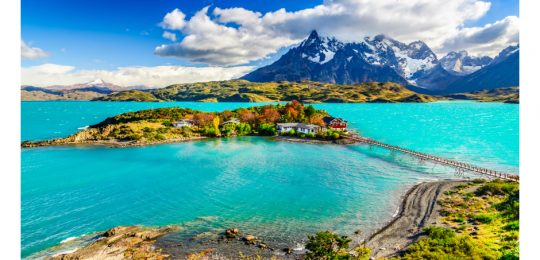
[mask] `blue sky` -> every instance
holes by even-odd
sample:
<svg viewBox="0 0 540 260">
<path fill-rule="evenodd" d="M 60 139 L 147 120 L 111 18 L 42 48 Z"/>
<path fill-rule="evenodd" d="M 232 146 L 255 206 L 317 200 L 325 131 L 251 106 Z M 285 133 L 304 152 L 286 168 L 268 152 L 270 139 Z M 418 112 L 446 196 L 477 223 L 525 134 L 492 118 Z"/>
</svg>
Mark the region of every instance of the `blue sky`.
<svg viewBox="0 0 540 260">
<path fill-rule="evenodd" d="M 44 62 L 67 64 L 86 69 L 109 69 L 121 66 L 151 66 L 171 64 L 178 65 L 205 66 L 174 58 L 159 57 L 153 54 L 154 48 L 167 41 L 161 37 L 163 31 L 158 25 L 166 13 L 178 7 L 189 16 L 206 6 L 233 7 L 239 6 L 262 12 L 272 11 L 282 8 L 293 11 L 302 9 L 316 5 L 323 1 L 294 0 L 254 1 L 249 0 L 231 1 L 179 1 L 163 0 L 141 1 L 113 0 L 23 0 L 21 8 L 22 38 L 27 42 L 51 53 L 50 57 L 43 60 L 31 61 L 23 60 L 23 66 L 40 64 Z"/>
<path fill-rule="evenodd" d="M 44 64 L 55 64 L 74 67 L 78 70 L 114 70 L 120 67 L 157 66 L 203 67 L 214 66 L 229 68 L 235 66 L 261 66 L 274 60 L 313 29 L 350 40 L 362 39 L 362 35 L 387 34 L 405 42 L 420 39 L 440 53 L 456 49 L 466 49 L 479 54 L 492 55 L 508 43 L 515 43 L 517 36 L 504 35 L 508 27 L 517 27 L 517 19 L 506 19 L 510 17 L 519 17 L 518 0 L 453 0 L 462 3 L 462 7 L 442 6 L 445 2 L 440 0 L 441 6 L 439 11 L 436 6 L 405 6 L 411 1 L 388 0 L 363 3 L 347 0 L 322 1 L 292 0 L 257 1 L 251 0 L 219 1 L 158 0 L 148 1 L 100 0 L 22 0 L 21 26 L 23 43 L 47 53 L 36 58 L 22 60 L 22 68 L 28 68 Z M 377 21 L 378 17 L 354 12 L 355 10 L 380 10 L 380 16 L 396 16 L 396 20 L 404 19 L 403 25 L 412 24 L 405 19 L 414 19 L 416 13 L 421 18 L 431 19 L 432 13 L 439 14 L 442 20 L 450 19 L 448 27 L 436 20 L 423 25 L 424 31 L 409 27 L 399 28 L 386 21 Z M 180 29 L 169 29 L 160 24 L 166 15 L 176 8 L 184 15 L 186 26 Z M 500 24 L 491 28 L 485 28 L 485 32 L 498 31 L 489 37 L 494 43 L 473 45 L 475 35 L 480 35 L 481 28 L 495 23 Z M 260 20 L 257 25 L 270 33 L 258 39 L 260 32 L 252 28 L 246 18 L 258 13 Z M 411 10 L 409 16 L 379 7 L 377 2 L 385 2 Z M 231 29 L 239 31 L 231 35 L 229 39 L 224 36 L 223 41 L 209 42 L 215 35 Z M 172 42 L 162 37 L 164 31 L 175 33 L 178 41 Z M 199 54 L 205 43 L 209 53 L 215 52 L 212 58 Z M 286 22 L 276 18 L 280 8 L 285 8 Z M 184 36 L 194 37 L 202 41 L 189 44 L 183 41 Z M 234 37 L 246 37 L 255 40 L 246 42 L 235 42 Z M 238 14 L 231 11 L 233 7 L 242 7 L 242 12 Z M 214 24 L 200 24 L 206 16 Z M 336 6 L 350 9 L 341 15 Z M 163 50 L 155 54 L 155 48 L 163 44 Z M 451 34 L 455 35 L 456 39 L 442 39 Z M 198 12 L 200 18 L 197 24 L 193 18 Z M 266 49 L 250 49 L 263 44 Z M 272 22 L 263 21 L 263 15 Z M 243 49 L 250 53 L 245 55 Z M 429 28 L 431 22 L 434 28 Z M 207 26 L 213 26 L 212 31 Z M 204 14 L 205 7 L 209 8 Z"/>
</svg>

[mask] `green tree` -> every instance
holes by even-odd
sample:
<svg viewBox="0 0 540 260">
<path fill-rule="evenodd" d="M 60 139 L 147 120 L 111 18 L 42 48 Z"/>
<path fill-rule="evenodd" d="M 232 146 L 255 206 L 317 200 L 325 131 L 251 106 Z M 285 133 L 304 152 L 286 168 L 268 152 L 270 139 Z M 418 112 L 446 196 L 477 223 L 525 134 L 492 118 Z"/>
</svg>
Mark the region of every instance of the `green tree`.
<svg viewBox="0 0 540 260">
<path fill-rule="evenodd" d="M 330 231 L 323 231 L 317 233 L 313 236 L 308 236 L 308 242 L 306 245 L 306 249 L 310 251 L 306 255 L 306 259 L 351 259 L 351 255 L 347 251 L 349 244 L 352 240 L 346 236 L 340 236 Z"/>
</svg>

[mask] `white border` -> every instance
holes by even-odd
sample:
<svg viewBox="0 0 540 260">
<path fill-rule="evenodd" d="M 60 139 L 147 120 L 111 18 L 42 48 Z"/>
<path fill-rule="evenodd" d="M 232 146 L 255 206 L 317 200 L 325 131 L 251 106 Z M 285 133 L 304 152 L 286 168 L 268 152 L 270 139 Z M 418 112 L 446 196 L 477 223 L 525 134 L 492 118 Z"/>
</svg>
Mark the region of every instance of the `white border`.
<svg viewBox="0 0 540 260">
<path fill-rule="evenodd" d="M 539 2 L 532 0 L 521 0 L 520 5 L 520 57 L 521 61 L 520 100 L 520 147 L 521 209 L 520 256 L 524 259 L 535 259 L 538 255 L 537 243 L 540 230 L 538 223 L 540 214 L 540 187 L 536 185 L 540 183 L 540 151 L 538 151 L 540 131 L 540 56 L 538 51 L 540 44 L 538 33 L 540 27 Z M 19 91 L 20 87 L 20 2 L 16 0 L 5 0 L 0 2 L 0 15 L 2 30 L 0 69 L 2 77 L 0 104 L 2 122 L 0 133 L 2 137 L 0 173 L 1 179 L 0 184 L 2 212 L 1 216 L 2 232 L 0 238 L 3 259 L 15 259 L 20 258 L 20 97 Z"/>
<path fill-rule="evenodd" d="M 0 236 L 0 243 L 2 246 L 2 259 L 20 259 L 20 253 L 20 173 L 20 63 L 21 40 L 20 29 L 20 2 L 17 0 L 5 0 L 0 2 L 0 23 L 2 35 L 0 61 L 1 80 L 0 89 L 0 111 L 1 119 L 0 134 L 3 138 L 0 146 L 1 151 L 0 156 L 1 160 L 0 169 L 0 202 L 2 207 L 1 222 L 3 236 Z"/>
<path fill-rule="evenodd" d="M 540 68 L 538 65 L 540 61 L 539 48 L 539 44 L 540 16 L 538 12 L 540 10 L 538 1 L 530 0 L 521 0 L 520 5 L 520 86 L 520 179 L 520 257 L 523 259 L 537 259 L 540 254 L 538 251 L 538 237 L 540 230 L 538 223 L 538 218 L 540 210 L 539 206 L 540 184 L 539 158 L 540 152 L 538 151 L 540 130 Z"/>
</svg>

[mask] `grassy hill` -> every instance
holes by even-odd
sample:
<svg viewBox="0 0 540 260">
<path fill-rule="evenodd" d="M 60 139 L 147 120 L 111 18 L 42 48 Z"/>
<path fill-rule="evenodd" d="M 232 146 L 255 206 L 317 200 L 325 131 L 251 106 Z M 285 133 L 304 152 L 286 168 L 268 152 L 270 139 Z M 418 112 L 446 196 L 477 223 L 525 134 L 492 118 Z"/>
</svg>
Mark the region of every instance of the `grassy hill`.
<svg viewBox="0 0 540 260">
<path fill-rule="evenodd" d="M 417 93 L 407 89 L 397 83 L 381 83 L 375 82 L 350 85 L 342 85 L 307 81 L 299 82 L 273 82 L 257 83 L 244 80 L 232 80 L 228 81 L 221 81 L 178 84 L 148 92 L 134 91 L 125 91 L 94 99 L 102 101 L 186 101 L 209 102 L 262 102 L 299 100 L 303 102 L 352 103 L 375 102 L 428 102 L 435 101 L 442 98 Z"/>
<path fill-rule="evenodd" d="M 511 87 L 509 88 L 500 88 L 489 90 L 484 90 L 467 93 L 456 94 L 447 96 L 450 98 L 460 99 L 475 100 L 483 102 L 494 102 L 515 103 L 519 103 L 519 87 Z"/>
<path fill-rule="evenodd" d="M 38 90 L 33 90 L 31 91 L 22 89 L 21 92 L 21 100 L 26 101 L 31 101 L 54 100 L 89 100 L 105 96 L 105 94 L 103 94 L 91 91 L 73 91 L 57 92 Z"/>
</svg>

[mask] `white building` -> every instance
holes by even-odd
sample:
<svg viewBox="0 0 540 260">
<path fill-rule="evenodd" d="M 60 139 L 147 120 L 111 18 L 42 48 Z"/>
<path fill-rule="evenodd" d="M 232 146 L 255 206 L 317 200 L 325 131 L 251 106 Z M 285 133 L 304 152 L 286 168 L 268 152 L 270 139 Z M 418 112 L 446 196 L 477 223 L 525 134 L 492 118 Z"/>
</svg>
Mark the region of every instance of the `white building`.
<svg viewBox="0 0 540 260">
<path fill-rule="evenodd" d="M 183 127 L 193 127 L 194 123 L 193 120 L 187 119 L 182 119 L 182 120 L 174 122 L 173 125 L 173 126 L 178 128 Z"/>
<path fill-rule="evenodd" d="M 237 118 L 231 118 L 231 119 L 222 123 L 221 125 L 234 124 L 240 124 L 240 120 Z"/>
<path fill-rule="evenodd" d="M 278 133 L 286 133 L 292 131 L 290 130 L 295 130 L 295 132 L 303 133 L 306 134 L 310 134 L 308 133 L 314 134 L 318 133 L 321 129 L 321 127 L 317 125 L 310 124 L 296 123 L 278 123 L 277 125 L 277 129 Z"/>
</svg>

